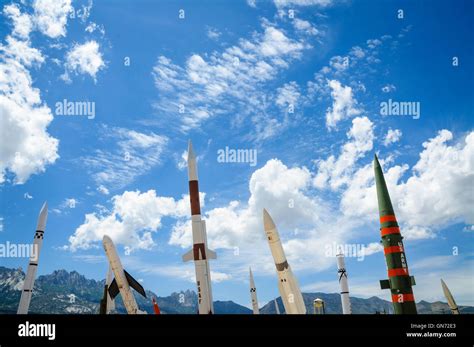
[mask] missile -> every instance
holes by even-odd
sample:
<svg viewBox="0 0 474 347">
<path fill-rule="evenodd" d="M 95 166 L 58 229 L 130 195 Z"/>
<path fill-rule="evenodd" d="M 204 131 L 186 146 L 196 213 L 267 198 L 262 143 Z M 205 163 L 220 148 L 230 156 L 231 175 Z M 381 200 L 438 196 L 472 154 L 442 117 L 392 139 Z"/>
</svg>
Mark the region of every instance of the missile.
<svg viewBox="0 0 474 347">
<path fill-rule="evenodd" d="M 349 294 L 349 290 L 347 272 L 345 266 L 344 255 L 341 251 L 340 253 L 336 255 L 337 260 L 338 272 L 338 276 L 341 292 L 340 291 L 342 307 L 343 314 L 351 314 L 351 306 Z"/>
<path fill-rule="evenodd" d="M 152 297 L 153 307 L 155 315 L 156 314 L 161 314 L 159 307 L 154 297 Z"/>
<path fill-rule="evenodd" d="M 280 315 L 280 312 L 278 304 L 276 298 L 274 301 L 276 312 L 277 315 Z"/>
<path fill-rule="evenodd" d="M 189 141 L 188 150 L 188 171 L 192 226 L 193 248 L 182 256 L 184 262 L 194 260 L 198 295 L 198 314 L 214 314 L 211 283 L 210 270 L 208 259 L 216 259 L 216 253 L 207 247 L 207 238 L 205 221 L 201 219 L 199 195 L 198 176 L 196 160 L 191 141 Z"/>
<path fill-rule="evenodd" d="M 20 300 L 17 312 L 17 314 L 27 314 L 28 312 L 37 271 L 40 253 L 42 247 L 48 212 L 47 202 L 45 202 L 42 207 L 39 215 L 33 243 L 33 251 L 29 260 L 29 264 L 24 282 Z"/>
<path fill-rule="evenodd" d="M 383 246 L 388 273 L 388 279 L 380 281 L 381 289 L 390 289 L 395 314 L 416 314 L 417 312 L 412 286 L 416 284 L 414 277 L 409 275 L 408 267 L 401 234 L 400 230 L 392 205 L 386 184 L 380 164 L 375 154 L 374 163 L 374 168 L 379 212 L 381 237 Z"/>
<path fill-rule="evenodd" d="M 287 314 L 306 314 L 306 309 L 300 289 L 296 279 L 294 276 L 290 266 L 287 262 L 277 229 L 271 217 L 267 211 L 263 208 L 263 216 L 264 228 L 269 244 L 271 252 L 275 262 L 278 279 L 278 286 L 285 310 Z"/>
<path fill-rule="evenodd" d="M 99 313 L 102 314 L 110 314 L 111 311 L 115 309 L 115 300 L 113 300 L 108 292 L 108 289 L 113 279 L 111 266 L 109 264 L 109 267 L 107 275 L 105 280 L 103 297 L 100 302 L 100 308 Z"/>
<path fill-rule="evenodd" d="M 443 280 L 441 278 L 441 283 L 444 294 L 447 300 L 449 306 L 451 310 L 452 314 L 460 314 L 459 309 L 449 289 Z"/>
<path fill-rule="evenodd" d="M 250 290 L 251 300 L 252 304 L 253 314 L 259 314 L 259 310 L 257 296 L 256 289 L 252 272 L 251 268 L 249 268 L 250 280 Z"/>
<path fill-rule="evenodd" d="M 134 296 L 130 287 L 134 288 L 137 292 L 146 298 L 146 294 L 144 289 L 128 272 L 123 269 L 121 262 L 113 242 L 109 236 L 104 235 L 103 240 L 103 246 L 107 256 L 114 275 L 114 278 L 108 287 L 108 292 L 112 300 L 120 293 L 125 307 L 128 314 L 140 314 L 147 313 L 139 310 Z"/>
</svg>

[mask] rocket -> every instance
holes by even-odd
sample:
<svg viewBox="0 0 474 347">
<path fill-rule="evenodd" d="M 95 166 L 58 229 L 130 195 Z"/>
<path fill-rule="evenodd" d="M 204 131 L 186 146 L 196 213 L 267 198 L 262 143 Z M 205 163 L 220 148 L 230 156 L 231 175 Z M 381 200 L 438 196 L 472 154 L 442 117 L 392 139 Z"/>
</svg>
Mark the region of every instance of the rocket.
<svg viewBox="0 0 474 347">
<path fill-rule="evenodd" d="M 278 288 L 287 314 L 306 314 L 306 309 L 302 295 L 299 286 L 287 261 L 280 239 L 278 231 L 271 217 L 267 211 L 263 208 L 263 214 L 264 228 L 269 244 L 272 255 L 274 259 L 278 278 Z"/>
<path fill-rule="evenodd" d="M 349 294 L 349 290 L 347 272 L 345 266 L 344 255 L 341 251 L 340 253 L 336 255 L 337 260 L 338 272 L 338 278 L 340 286 L 341 292 L 340 291 L 342 307 L 343 314 L 351 314 L 351 306 Z"/>
<path fill-rule="evenodd" d="M 253 314 L 259 314 L 259 310 L 257 296 L 256 289 L 252 272 L 251 268 L 249 268 L 250 280 L 250 290 L 251 300 L 252 304 Z"/>
<path fill-rule="evenodd" d="M 100 302 L 100 306 L 99 313 L 102 314 L 108 314 L 113 310 L 115 309 L 115 300 L 111 298 L 109 292 L 108 294 L 108 290 L 113 279 L 113 274 L 110 264 L 107 275 L 107 276 L 105 280 L 103 297 Z"/>
<path fill-rule="evenodd" d="M 374 168 L 379 212 L 381 237 L 388 273 L 388 279 L 380 281 L 381 289 L 390 289 L 395 314 L 416 314 L 417 312 L 412 286 L 416 284 L 413 276 L 410 276 L 403 244 L 403 238 L 400 233 L 400 230 L 392 205 L 386 184 L 380 164 L 375 154 L 374 163 Z"/>
<path fill-rule="evenodd" d="M 103 240 L 103 246 L 107 256 L 114 275 L 114 278 L 108 287 L 108 292 L 112 300 L 120 293 L 125 307 L 128 314 L 144 314 L 145 312 L 139 310 L 134 296 L 130 287 L 134 288 L 137 292 L 146 298 L 146 294 L 144 289 L 128 272 L 123 269 L 121 262 L 113 242 L 109 236 L 104 235 Z"/>
<path fill-rule="evenodd" d="M 449 306 L 451 310 L 452 314 L 460 314 L 459 309 L 449 289 L 443 280 L 441 278 L 441 283 L 443 291 L 444 294 L 447 300 Z"/>
<path fill-rule="evenodd" d="M 198 314 L 214 314 L 209 262 L 208 259 L 216 259 L 216 253 L 207 247 L 207 238 L 205 221 L 201 217 L 199 194 L 198 177 L 196 158 L 193 149 L 191 141 L 189 141 L 188 148 L 188 173 L 192 226 L 193 248 L 182 256 L 184 263 L 194 259 L 198 296 Z"/>
<path fill-rule="evenodd" d="M 280 315 L 280 312 L 278 304 L 276 298 L 274 301 L 276 312 L 277 315 Z"/>
<path fill-rule="evenodd" d="M 39 215 L 33 243 L 33 253 L 30 258 L 28 267 L 18 308 L 17 314 L 27 314 L 28 312 L 37 271 L 40 253 L 42 247 L 48 212 L 47 202 L 45 202 L 42 207 Z"/>
<path fill-rule="evenodd" d="M 153 307 L 155 315 L 156 314 L 161 314 L 159 307 L 154 297 L 152 297 Z"/>
</svg>

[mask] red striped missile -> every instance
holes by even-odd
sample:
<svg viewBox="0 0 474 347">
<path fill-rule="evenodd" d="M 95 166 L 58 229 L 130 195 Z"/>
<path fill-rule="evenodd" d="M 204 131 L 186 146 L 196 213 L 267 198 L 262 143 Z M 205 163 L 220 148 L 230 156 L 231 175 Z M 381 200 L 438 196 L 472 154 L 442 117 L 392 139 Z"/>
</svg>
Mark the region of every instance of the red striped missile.
<svg viewBox="0 0 474 347">
<path fill-rule="evenodd" d="M 381 289 L 391 289 L 392 302 L 395 314 L 416 314 L 417 312 L 414 295 L 411 287 L 416 284 L 414 277 L 409 275 L 408 267 L 406 257 L 399 226 L 392 205 L 386 184 L 380 164 L 375 154 L 374 165 L 374 169 L 380 221 L 380 228 L 382 241 L 388 273 L 388 280 L 384 280 L 380 281 Z"/>
<path fill-rule="evenodd" d="M 193 248 L 182 256 L 184 262 L 193 260 L 195 265 L 196 280 L 198 293 L 198 300 L 199 314 L 214 314 L 212 295 L 211 280 L 209 263 L 208 259 L 216 259 L 216 253 L 207 247 L 207 238 L 205 221 L 201 217 L 199 194 L 198 177 L 196 158 L 193 149 L 191 141 L 189 141 L 188 150 L 188 172 L 192 227 Z"/>
<path fill-rule="evenodd" d="M 155 315 L 156 314 L 161 314 L 159 307 L 154 297 L 152 297 L 153 307 Z"/>
<path fill-rule="evenodd" d="M 48 209 L 47 202 L 45 202 L 42 207 L 39 215 L 33 243 L 34 254 L 31 255 L 26 275 L 24 282 L 18 309 L 16 314 L 27 314 L 28 312 L 37 271 L 39 259 L 40 251 L 41 251 L 48 213 Z"/>
<path fill-rule="evenodd" d="M 288 263 L 280 240 L 278 231 L 271 217 L 267 211 L 263 208 L 263 214 L 264 228 L 270 248 L 276 267 L 278 279 L 278 286 L 285 310 L 287 314 L 306 314 L 306 309 L 302 295 L 298 284 Z"/>
<path fill-rule="evenodd" d="M 131 287 L 143 296 L 146 297 L 145 289 L 126 271 L 124 270 L 114 244 L 110 237 L 104 234 L 103 241 L 103 246 L 115 277 L 108 288 L 108 292 L 113 300 L 120 292 L 123 302 L 128 314 L 144 314 L 147 312 L 140 311 L 137 304 L 134 296 Z"/>
<path fill-rule="evenodd" d="M 459 309 L 450 291 L 445 282 L 441 279 L 441 283 L 443 291 L 444 294 L 447 300 L 449 306 L 451 310 L 452 314 L 460 314 Z"/>
</svg>

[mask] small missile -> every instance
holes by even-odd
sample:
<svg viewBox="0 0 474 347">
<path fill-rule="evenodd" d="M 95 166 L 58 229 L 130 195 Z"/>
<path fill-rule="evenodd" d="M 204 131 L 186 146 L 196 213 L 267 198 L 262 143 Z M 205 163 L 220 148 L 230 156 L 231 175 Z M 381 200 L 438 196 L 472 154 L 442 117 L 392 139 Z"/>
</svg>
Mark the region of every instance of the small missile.
<svg viewBox="0 0 474 347">
<path fill-rule="evenodd" d="M 263 208 L 263 216 L 264 228 L 269 244 L 271 252 L 275 262 L 278 279 L 278 286 L 285 310 L 287 314 L 306 314 L 306 309 L 302 295 L 299 286 L 287 261 L 280 239 L 278 231 L 271 217 L 267 211 Z"/>
<path fill-rule="evenodd" d="M 198 302 L 199 314 L 214 314 L 212 294 L 211 280 L 209 263 L 208 259 L 216 259 L 216 253 L 208 248 L 207 244 L 206 223 L 201 217 L 198 180 L 197 164 L 191 141 L 189 141 L 188 148 L 188 174 L 192 225 L 193 247 L 190 251 L 183 255 L 183 262 L 194 260 L 198 295 Z"/>
<path fill-rule="evenodd" d="M 48 209 L 47 202 L 45 202 L 42 207 L 39 215 L 33 243 L 33 253 L 30 258 L 28 267 L 26 275 L 24 282 L 18 309 L 16 314 L 27 314 L 28 312 L 37 271 L 40 253 L 42 247 L 47 218 L 48 213 Z"/>
<path fill-rule="evenodd" d="M 102 314 L 110 314 L 111 311 L 115 309 L 115 300 L 113 300 L 108 292 L 108 289 L 113 279 L 112 269 L 111 268 L 109 264 L 107 275 L 105 280 L 103 297 L 102 298 L 100 302 L 100 308 L 99 313 Z"/>
<path fill-rule="evenodd" d="M 253 314 L 259 314 L 259 309 L 257 297 L 256 289 L 252 272 L 251 268 L 249 268 L 250 280 L 250 291 L 252 306 L 253 310 Z"/>
<path fill-rule="evenodd" d="M 341 292 L 340 291 L 342 307 L 343 314 L 351 314 L 351 306 L 349 294 L 349 290 L 347 272 L 345 266 L 344 255 L 341 251 L 340 253 L 336 255 L 337 260 L 338 272 L 338 276 Z"/>
<path fill-rule="evenodd" d="M 380 221 L 380 228 L 382 241 L 388 273 L 388 280 L 380 280 L 381 289 L 390 289 L 395 314 L 416 314 L 417 312 L 412 286 L 416 284 L 414 277 L 409 275 L 408 266 L 401 234 L 390 198 L 384 177 L 380 164 L 375 154 L 374 163 L 374 169 L 376 186 Z"/>
<path fill-rule="evenodd" d="M 104 234 L 103 241 L 103 246 L 109 260 L 110 266 L 115 277 L 108 288 L 108 292 L 113 300 L 120 293 L 125 307 L 128 314 L 141 314 L 146 312 L 139 310 L 134 296 L 130 287 L 134 288 L 137 292 L 146 298 L 146 294 L 144 289 L 128 272 L 124 270 L 114 244 L 110 237 Z"/>
<path fill-rule="evenodd" d="M 280 312 L 278 304 L 276 298 L 274 301 L 276 313 L 278 315 L 280 315 Z"/>
<path fill-rule="evenodd" d="M 451 310 L 452 314 L 460 314 L 459 309 L 449 289 L 443 280 L 441 278 L 441 283 L 443 291 L 444 294 L 447 300 L 449 306 Z"/>
<path fill-rule="evenodd" d="M 155 298 L 156 297 L 152 297 L 152 298 L 154 313 L 158 315 L 161 314 L 159 307 Z"/>
</svg>

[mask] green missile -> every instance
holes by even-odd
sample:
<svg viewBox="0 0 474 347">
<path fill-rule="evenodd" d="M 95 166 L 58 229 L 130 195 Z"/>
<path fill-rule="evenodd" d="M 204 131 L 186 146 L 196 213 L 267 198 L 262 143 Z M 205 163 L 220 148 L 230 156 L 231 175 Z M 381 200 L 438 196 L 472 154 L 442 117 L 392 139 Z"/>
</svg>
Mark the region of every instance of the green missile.
<svg viewBox="0 0 474 347">
<path fill-rule="evenodd" d="M 380 223 L 381 238 L 385 256 L 388 273 L 388 279 L 380 281 L 381 289 L 391 289 L 392 302 L 395 314 L 417 314 L 416 306 L 412 288 L 415 283 L 414 277 L 409 275 L 408 267 L 401 234 L 390 198 L 386 184 L 380 164 L 375 154 L 374 163 L 374 170 L 377 194 Z"/>
</svg>

